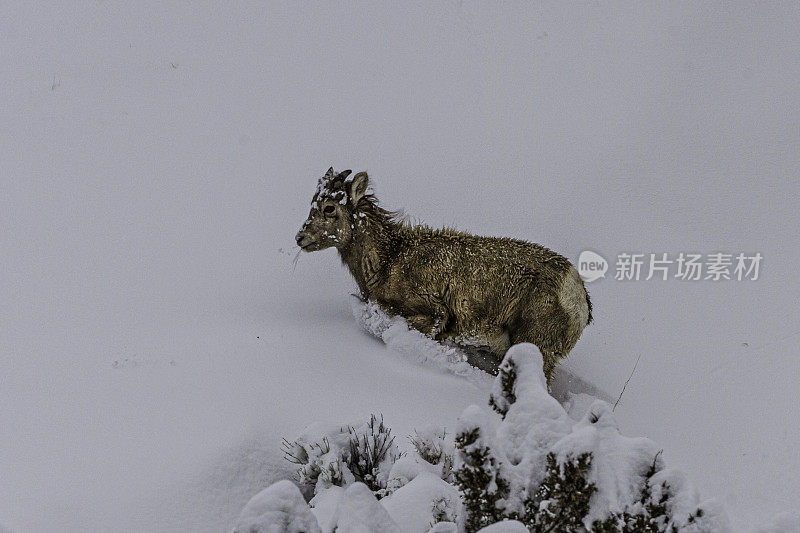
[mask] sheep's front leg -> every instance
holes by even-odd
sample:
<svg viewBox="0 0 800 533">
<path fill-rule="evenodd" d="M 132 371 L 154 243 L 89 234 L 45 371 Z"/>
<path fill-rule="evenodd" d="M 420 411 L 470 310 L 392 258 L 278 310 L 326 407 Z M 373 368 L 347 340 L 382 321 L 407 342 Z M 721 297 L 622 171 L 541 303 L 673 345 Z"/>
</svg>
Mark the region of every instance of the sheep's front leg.
<svg viewBox="0 0 800 533">
<path fill-rule="evenodd" d="M 431 314 L 421 314 L 413 315 L 407 318 L 409 325 L 427 336 L 437 340 L 447 325 L 447 313 L 442 309 L 437 309 Z"/>
</svg>

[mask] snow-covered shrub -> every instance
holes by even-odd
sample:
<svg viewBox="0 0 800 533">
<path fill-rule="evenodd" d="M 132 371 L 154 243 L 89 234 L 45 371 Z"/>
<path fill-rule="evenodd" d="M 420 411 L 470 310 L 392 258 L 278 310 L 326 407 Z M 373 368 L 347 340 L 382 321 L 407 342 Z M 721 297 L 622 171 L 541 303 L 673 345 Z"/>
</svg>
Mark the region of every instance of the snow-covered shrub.
<svg viewBox="0 0 800 533">
<path fill-rule="evenodd" d="M 316 428 L 312 428 L 296 440 L 291 442 L 284 439 L 282 444 L 285 459 L 299 466 L 295 477 L 300 484 L 311 486 L 342 486 L 355 479 L 343 461 L 343 457 L 346 449 L 349 445 L 349 440 L 343 440 L 347 434 L 347 428 L 331 429 L 322 432 Z"/>
<path fill-rule="evenodd" d="M 445 430 L 440 436 L 434 429 L 434 433 L 426 432 L 421 433 L 416 429 L 415 435 L 408 438 L 421 458 L 431 464 L 438 464 L 442 459 L 444 451 L 442 444 L 446 435 Z"/>
<path fill-rule="evenodd" d="M 388 476 L 387 485 L 383 492 L 384 497 L 389 495 L 407 484 L 421 473 L 428 472 L 438 475 L 439 470 L 437 465 L 431 465 L 414 454 L 410 453 L 396 460 Z"/>
<path fill-rule="evenodd" d="M 389 472 L 399 454 L 390 429 L 385 426 L 382 415 L 379 419 L 372 414 L 369 422 L 364 426 L 358 429 L 351 427 L 347 428 L 350 435 L 348 453 L 345 458 L 348 467 L 356 479 L 366 484 L 373 492 L 377 493 L 386 487 L 386 483 Z"/>
<path fill-rule="evenodd" d="M 597 489 L 594 483 L 587 480 L 591 464 L 591 453 L 586 453 L 574 458 L 569 456 L 564 462 L 559 462 L 555 454 L 551 453 L 547 455 L 547 474 L 534 494 L 525 499 L 523 512 L 519 519 L 532 531 L 567 531 L 576 532 L 585 531 L 584 520 L 590 509 L 590 499 Z"/>
<path fill-rule="evenodd" d="M 432 514 L 433 512 L 433 520 L 430 524 L 432 528 L 436 524 L 444 522 L 450 522 L 455 523 L 458 518 L 453 511 L 454 511 L 455 504 L 453 500 L 442 496 L 433 499 Z"/>
<path fill-rule="evenodd" d="M 500 387 L 494 387 L 489 399 L 489 405 L 504 418 L 510 405 L 516 402 L 516 396 L 514 392 L 514 385 L 516 381 L 516 366 L 512 358 L 505 358 L 498 368 L 498 374 L 495 383 Z"/>
<path fill-rule="evenodd" d="M 728 527 L 723 515 L 717 511 L 707 512 L 713 505 L 701 504 L 694 490 L 685 482 L 671 483 L 671 474 L 666 474 L 657 447 L 650 439 L 624 437 L 619 431 L 608 404 L 599 401 L 592 405 L 582 421 L 572 424 L 562 407 L 547 394 L 540 353 L 533 345 L 519 344 L 508 351 L 491 393 L 491 405 L 497 414 L 472 406 L 462 416 L 456 440 L 459 451 L 455 476 L 461 486 L 465 507 L 464 530 L 469 532 L 505 518 L 517 520 L 533 531 L 610 531 L 626 533 L 637 531 L 726 531 Z"/>
<path fill-rule="evenodd" d="M 465 510 L 464 528 L 467 533 L 471 533 L 510 516 L 506 506 L 510 486 L 500 471 L 500 466 L 482 435 L 484 425 L 482 418 L 484 414 L 474 405 L 462 415 L 462 422 L 455 440 L 460 465 L 454 474 L 456 483 L 462 494 Z"/>
<path fill-rule="evenodd" d="M 640 494 L 636 501 L 619 512 L 611 512 L 605 520 L 595 520 L 592 525 L 592 530 L 598 533 L 655 533 L 666 532 L 673 533 L 693 531 L 716 531 L 714 524 L 704 520 L 706 513 L 702 506 L 697 506 L 690 512 L 681 513 L 678 509 L 679 503 L 675 501 L 675 491 L 667 478 L 681 478 L 673 471 L 661 470 L 658 466 L 658 455 L 645 475 L 645 481 L 641 486 Z M 680 481 L 676 486 L 681 486 Z"/>
<path fill-rule="evenodd" d="M 283 440 L 284 459 L 299 465 L 295 478 L 300 484 L 315 487 L 315 491 L 332 486 L 344 486 L 355 481 L 363 482 L 379 495 L 386 487 L 386 480 L 393 464 L 400 454 L 389 429 L 381 419 L 372 414 L 369 421 L 355 426 L 340 426 L 324 428 L 317 426 L 312 426 L 300 437 L 294 441 Z"/>
<path fill-rule="evenodd" d="M 509 349 L 501 365 L 504 372 L 496 378 L 490 396 L 505 412 L 505 416 L 499 416 L 494 412 L 483 409 L 484 425 L 485 441 L 498 458 L 504 477 L 509 481 L 509 496 L 505 506 L 509 517 L 522 514 L 525 499 L 535 492 L 547 474 L 546 458 L 557 442 L 571 431 L 573 423 L 561 405 L 548 393 L 542 369 L 542 360 L 537 348 L 530 344 L 518 344 Z M 475 416 L 465 411 L 462 420 Z M 504 376 L 513 376 L 512 380 Z M 507 371 L 513 368 L 513 373 Z"/>
<path fill-rule="evenodd" d="M 401 533 L 401 529 L 391 517 L 386 509 L 376 498 L 371 489 L 361 482 L 355 482 L 342 491 L 336 510 L 325 531 L 341 533 L 370 533 L 374 532 Z"/>
<path fill-rule="evenodd" d="M 314 515 L 309 508 L 299 490 L 291 481 L 282 480 L 261 491 L 248 502 L 238 518 L 234 533 L 317 533 L 321 531 Z"/>
<path fill-rule="evenodd" d="M 447 439 L 447 433 L 444 428 L 440 429 L 434 426 L 430 426 L 420 430 L 415 430 L 415 435 L 409 437 L 409 439 L 419 457 L 429 464 L 440 466 L 440 475 L 442 479 L 449 482 L 453 482 L 454 448 L 453 443 Z"/>
<path fill-rule="evenodd" d="M 516 520 L 504 520 L 481 529 L 478 533 L 528 533 L 529 531 L 524 524 Z M 567 533 L 565 532 L 559 531 L 553 533 Z"/>
<path fill-rule="evenodd" d="M 461 497 L 457 488 L 441 479 L 438 475 L 428 472 L 423 472 L 389 496 L 381 500 L 381 504 L 385 507 L 394 521 L 402 526 L 404 531 L 425 533 L 435 524 L 439 522 L 456 522 L 461 519 L 462 511 Z"/>
<path fill-rule="evenodd" d="M 427 533 L 459 533 L 458 525 L 454 522 L 448 522 L 444 521 L 435 523 Z"/>
</svg>

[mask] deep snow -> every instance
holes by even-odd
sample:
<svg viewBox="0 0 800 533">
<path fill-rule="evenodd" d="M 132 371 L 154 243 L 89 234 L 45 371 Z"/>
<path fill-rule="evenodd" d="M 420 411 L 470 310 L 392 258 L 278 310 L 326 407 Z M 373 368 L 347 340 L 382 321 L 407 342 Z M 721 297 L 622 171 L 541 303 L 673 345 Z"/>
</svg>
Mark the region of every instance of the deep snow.
<svg viewBox="0 0 800 533">
<path fill-rule="evenodd" d="M 278 523 L 284 526 L 278 530 L 293 533 L 302 531 L 291 524 L 303 523 L 306 530 L 362 532 L 403 530 L 408 533 L 429 533 L 433 523 L 450 523 L 449 530 L 466 527 L 467 503 L 459 493 L 460 477 L 481 478 L 476 472 L 491 464 L 483 473 L 491 478 L 487 483 L 499 491 L 502 477 L 505 487 L 501 505 L 505 513 L 532 520 L 529 498 L 548 482 L 545 457 L 552 453 L 561 464 L 590 453 L 591 468 L 586 475 L 594 493 L 584 523 L 605 519 L 613 512 L 641 510 L 645 483 L 652 492 L 652 503 L 664 496 L 668 523 L 686 532 L 725 533 L 731 531 L 727 515 L 715 499 L 702 501 L 691 482 L 678 470 L 665 468 L 658 445 L 648 438 L 621 435 L 610 404 L 597 399 L 578 420 L 572 420 L 565 409 L 547 391 L 540 352 L 534 345 L 522 343 L 509 349 L 492 384 L 489 406 L 470 405 L 462 412 L 449 438 L 441 428 L 428 428 L 416 432 L 414 445 L 401 452 L 396 437 L 373 415 L 368 423 L 310 426 L 297 440 L 284 442 L 287 456 L 299 466 L 297 477 L 302 489 L 313 495 L 307 505 L 296 486 L 284 479 L 260 492 L 248 502 L 237 521 L 235 531 L 272 531 Z M 544 497 L 537 509 L 553 507 L 553 516 L 560 515 L 558 498 Z M 367 460 L 367 450 L 382 450 L 378 459 Z M 360 452 L 352 453 L 354 435 Z M 410 338 L 419 332 L 408 331 Z M 559 485 L 550 480 L 550 488 Z"/>
<path fill-rule="evenodd" d="M 421 425 L 451 423 L 469 403 L 485 404 L 485 392 L 463 378 L 409 361 L 363 333 L 350 314 L 351 283 L 333 251 L 301 256 L 294 269 L 292 238 L 305 217 L 317 178 L 330 166 L 368 170 L 377 196 L 390 208 L 402 207 L 429 224 L 535 240 L 572 258 L 589 248 L 612 260 L 618 252 L 762 252 L 762 276 L 757 282 L 620 282 L 610 277 L 590 284 L 596 317 L 565 365 L 615 398 L 640 354 L 641 359 L 615 414 L 624 435 L 648 437 L 664 447 L 666 463 L 685 472 L 704 495 L 724 501 L 737 530 L 797 525 L 796 509 L 800 467 L 797 386 L 800 375 L 796 229 L 800 224 L 800 94 L 800 9 L 796 3 L 602 4 L 573 7 L 558 3 L 493 5 L 458 2 L 389 5 L 284 3 L 192 6 L 152 3 L 50 4 L 8 1 L 0 6 L 0 148 L 0 523 L 17 531 L 218 531 L 228 529 L 251 496 L 292 470 L 280 457 L 280 437 L 295 437 L 310 421 L 344 422 L 380 412 L 399 436 Z"/>
</svg>

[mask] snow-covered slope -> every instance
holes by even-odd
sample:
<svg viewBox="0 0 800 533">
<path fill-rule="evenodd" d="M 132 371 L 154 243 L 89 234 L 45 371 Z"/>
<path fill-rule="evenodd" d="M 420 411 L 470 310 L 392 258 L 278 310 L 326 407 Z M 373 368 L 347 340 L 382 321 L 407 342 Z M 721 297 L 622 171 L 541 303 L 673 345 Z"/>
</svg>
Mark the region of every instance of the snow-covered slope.
<svg viewBox="0 0 800 533">
<path fill-rule="evenodd" d="M 796 507 L 798 456 L 798 286 L 793 275 L 800 258 L 793 237 L 798 225 L 800 19 L 797 4 L 712 3 L 652 6 L 611 3 L 576 8 L 555 4 L 491 6 L 464 2 L 386 5 L 239 4 L 235 7 L 124 4 L 59 5 L 9 1 L 0 5 L 0 148 L 0 522 L 15 531 L 84 530 L 150 531 L 227 529 L 250 497 L 290 470 L 279 457 L 280 437 L 297 435 L 308 422 L 352 420 L 380 412 L 398 435 L 410 434 L 416 425 L 452 421 L 471 403 L 485 404 L 485 393 L 467 380 L 402 358 L 362 332 L 350 314 L 351 283 L 332 251 L 301 257 L 294 269 L 292 238 L 304 218 L 317 176 L 329 166 L 368 170 L 379 198 L 433 225 L 454 225 L 474 232 L 532 239 L 574 258 L 589 248 L 612 260 L 618 252 L 762 252 L 765 262 L 758 282 L 621 282 L 608 278 L 590 285 L 597 317 L 567 361 L 569 369 L 615 398 L 640 354 L 641 359 L 615 414 L 624 435 L 644 435 L 664 446 L 667 463 L 686 472 L 705 496 L 723 500 L 737 529 L 747 530 Z"/>
<path fill-rule="evenodd" d="M 439 427 L 420 432 L 402 455 L 396 439 L 379 418 L 357 425 L 314 425 L 295 440 L 284 442 L 287 456 L 299 466 L 297 478 L 300 487 L 314 496 L 306 503 L 299 488 L 284 479 L 258 493 L 248 502 L 237 521 L 235 531 L 328 532 L 404 531 L 410 533 L 472 531 L 505 520 L 518 520 L 539 531 L 578 531 L 615 529 L 626 523 L 625 531 L 640 531 L 644 524 L 658 524 L 662 531 L 725 533 L 732 531 L 725 512 L 714 499 L 702 500 L 683 473 L 665 467 L 657 444 L 646 438 L 621 436 L 610 405 L 598 399 L 575 421 L 548 392 L 540 352 L 533 344 L 520 343 L 509 349 L 491 386 L 490 408 L 471 405 L 463 411 L 450 438 Z M 291 526 L 303 522 L 304 529 Z"/>
</svg>

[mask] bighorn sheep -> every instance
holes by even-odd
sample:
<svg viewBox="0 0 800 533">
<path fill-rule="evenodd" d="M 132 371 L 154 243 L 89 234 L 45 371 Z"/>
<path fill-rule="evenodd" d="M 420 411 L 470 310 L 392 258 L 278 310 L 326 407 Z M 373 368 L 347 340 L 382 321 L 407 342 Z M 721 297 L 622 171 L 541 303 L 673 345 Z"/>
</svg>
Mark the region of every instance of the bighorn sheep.
<svg viewBox="0 0 800 533">
<path fill-rule="evenodd" d="M 363 299 L 376 301 L 389 313 L 400 315 L 413 327 L 436 340 L 465 347 L 471 364 L 494 373 L 510 345 L 522 342 L 534 343 L 543 353 L 545 377 L 551 383 L 556 365 L 575 345 L 585 326 L 591 322 L 591 302 L 577 271 L 566 258 L 540 245 L 509 238 L 480 237 L 449 229 L 437 229 L 405 223 L 396 213 L 381 208 L 373 195 L 367 193 L 369 179 L 366 171 L 352 175 L 349 169 L 338 174 L 331 168 L 320 180 L 312 200 L 310 214 L 295 238 L 302 251 L 311 252 L 334 246 L 357 283 Z"/>
</svg>

